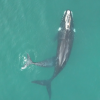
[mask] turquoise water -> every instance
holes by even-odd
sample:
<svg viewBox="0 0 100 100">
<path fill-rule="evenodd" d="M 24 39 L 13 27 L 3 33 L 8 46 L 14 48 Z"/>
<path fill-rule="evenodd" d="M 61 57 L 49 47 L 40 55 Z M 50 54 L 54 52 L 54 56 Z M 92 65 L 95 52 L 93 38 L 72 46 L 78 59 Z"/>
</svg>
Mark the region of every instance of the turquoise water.
<svg viewBox="0 0 100 100">
<path fill-rule="evenodd" d="M 25 69 L 21 71 L 21 67 L 25 64 L 28 52 L 33 61 L 40 61 L 53 56 L 56 54 L 56 50 L 57 44 L 54 40 L 57 33 L 57 30 L 60 24 L 63 13 L 67 8 L 73 11 L 74 24 L 76 31 L 72 51 L 68 62 L 66 66 L 62 72 L 52 81 L 52 95 L 51 100 L 100 100 L 100 27 L 100 10 L 100 1 L 98 0 L 93 1 L 89 0 L 52 0 L 54 1 L 46 0 L 0 0 L 0 100 L 49 100 L 49 98 L 45 87 L 35 84 L 30 83 L 32 80 L 41 79 L 47 79 L 51 77 L 53 73 L 54 68 L 43 68 L 36 66 L 32 65 Z"/>
</svg>

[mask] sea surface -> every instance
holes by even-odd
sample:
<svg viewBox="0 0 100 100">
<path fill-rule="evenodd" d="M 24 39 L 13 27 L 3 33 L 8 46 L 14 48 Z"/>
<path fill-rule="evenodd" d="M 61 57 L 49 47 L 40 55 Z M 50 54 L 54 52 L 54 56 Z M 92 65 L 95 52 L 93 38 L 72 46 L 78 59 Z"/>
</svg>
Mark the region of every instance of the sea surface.
<svg viewBox="0 0 100 100">
<path fill-rule="evenodd" d="M 52 75 L 54 71 L 54 68 L 43 68 L 38 66 L 32 65 L 29 66 L 25 69 L 21 69 L 24 65 L 27 60 L 27 52 L 33 61 L 37 62 L 55 56 L 57 48 L 57 42 L 55 39 L 64 11 L 68 9 L 72 10 L 73 14 L 74 26 L 76 30 L 74 37 L 74 41 L 72 51 L 68 62 L 65 67 L 61 72 L 52 82 L 52 87 L 51 85 L 52 93 L 51 100 L 100 100 L 100 1 L 98 0 L 0 0 L 0 100 L 50 100 L 47 92 L 46 87 L 32 83 L 30 82 L 34 80 L 38 80 L 49 79 Z"/>
</svg>

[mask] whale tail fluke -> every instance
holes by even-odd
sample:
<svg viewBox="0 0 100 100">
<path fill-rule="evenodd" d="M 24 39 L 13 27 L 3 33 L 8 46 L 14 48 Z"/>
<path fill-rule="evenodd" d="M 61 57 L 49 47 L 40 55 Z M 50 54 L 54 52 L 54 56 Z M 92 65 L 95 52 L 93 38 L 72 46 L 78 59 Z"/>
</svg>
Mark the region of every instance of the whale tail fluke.
<svg viewBox="0 0 100 100">
<path fill-rule="evenodd" d="M 51 100 L 51 81 L 49 80 L 36 80 L 31 82 L 34 83 L 44 86 L 46 86 L 49 97 L 49 100 Z"/>
<path fill-rule="evenodd" d="M 32 64 L 33 64 L 33 63 L 28 53 L 27 56 L 27 60 L 25 64 L 21 69 L 24 69 L 28 66 Z"/>
</svg>

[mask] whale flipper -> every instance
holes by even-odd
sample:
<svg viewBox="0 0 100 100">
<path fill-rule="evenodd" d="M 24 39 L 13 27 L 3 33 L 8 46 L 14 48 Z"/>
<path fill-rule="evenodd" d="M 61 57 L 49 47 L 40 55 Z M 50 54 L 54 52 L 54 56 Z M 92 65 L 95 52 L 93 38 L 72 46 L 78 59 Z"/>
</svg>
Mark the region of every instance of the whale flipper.
<svg viewBox="0 0 100 100">
<path fill-rule="evenodd" d="M 39 62 L 33 62 L 32 64 L 42 67 L 54 67 L 55 66 L 55 62 L 56 58 L 55 57 L 51 57 L 53 58 L 50 58 L 46 60 Z"/>
<path fill-rule="evenodd" d="M 25 69 L 27 67 L 32 64 L 37 66 L 44 67 L 54 67 L 55 65 L 55 63 L 56 57 L 53 57 L 43 61 L 39 62 L 33 62 L 30 57 L 28 53 L 27 56 L 27 60 L 25 64 L 21 69 Z"/>
<path fill-rule="evenodd" d="M 51 80 L 36 80 L 31 82 L 34 83 L 44 86 L 46 86 L 48 94 L 49 94 L 49 100 L 51 99 Z"/>
</svg>

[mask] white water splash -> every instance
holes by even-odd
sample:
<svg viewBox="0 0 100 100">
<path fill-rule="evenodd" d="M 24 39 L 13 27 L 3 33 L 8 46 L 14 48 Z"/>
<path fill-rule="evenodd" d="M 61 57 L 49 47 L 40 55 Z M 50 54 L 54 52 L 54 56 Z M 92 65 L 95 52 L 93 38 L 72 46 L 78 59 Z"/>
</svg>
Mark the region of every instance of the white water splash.
<svg viewBox="0 0 100 100">
<path fill-rule="evenodd" d="M 24 55 L 20 56 L 22 55 L 19 55 L 19 61 L 22 57 L 23 59 L 23 64 L 25 64 L 26 63 L 27 59 Z M 22 70 L 27 68 L 27 66 L 25 65 L 23 67 L 22 66 L 20 70 L 22 71 Z"/>
</svg>

